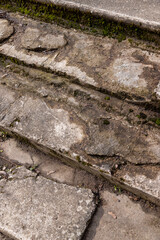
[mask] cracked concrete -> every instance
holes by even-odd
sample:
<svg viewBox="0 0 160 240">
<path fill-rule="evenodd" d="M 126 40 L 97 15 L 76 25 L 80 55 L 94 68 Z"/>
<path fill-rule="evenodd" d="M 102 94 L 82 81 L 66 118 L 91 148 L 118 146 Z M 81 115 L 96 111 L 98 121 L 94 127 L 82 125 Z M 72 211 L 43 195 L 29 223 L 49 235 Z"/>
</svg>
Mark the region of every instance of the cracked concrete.
<svg viewBox="0 0 160 240">
<path fill-rule="evenodd" d="M 27 170 L 23 166 L 13 171 L 10 177 L 10 181 L 6 181 L 3 190 L 0 194 L 0 204 L 1 210 L 0 231 L 16 239 L 54 239 L 80 239 L 95 209 L 94 196 L 90 190 L 77 188 L 57 183 L 39 176 L 36 179 L 36 174 Z"/>
<path fill-rule="evenodd" d="M 150 111 L 145 114 L 141 114 L 143 118 L 136 118 L 140 111 L 144 111 L 143 107 L 135 107 L 134 105 L 125 103 L 113 97 L 106 101 L 106 95 L 93 90 L 89 90 L 73 84 L 69 84 L 67 78 L 54 76 L 50 73 L 44 74 L 43 71 L 31 69 L 8 62 L 7 72 L 7 76 L 1 78 L 1 82 L 6 84 L 1 84 L 1 100 L 10 98 L 10 94 L 15 98 L 11 98 L 11 105 L 5 111 L 2 105 L 2 116 L 1 127 L 8 131 L 28 140 L 42 150 L 58 156 L 69 164 L 79 166 L 97 174 L 121 183 L 122 174 L 118 177 L 113 174 L 115 168 L 127 163 L 148 165 L 153 164 L 157 164 L 157 175 L 159 171 L 158 165 L 159 163 L 159 141 L 158 128 L 147 123 L 142 125 L 137 124 L 137 119 L 146 119 L 148 114 L 158 117 L 158 114 Z M 159 195 L 155 192 L 153 193 L 146 191 L 144 196 L 159 204 Z M 133 191 L 137 191 L 138 188 L 136 184 L 130 184 L 126 181 L 122 182 Z M 130 122 L 127 121 L 126 114 L 133 116 Z M 6 69 L 2 68 L 1 75 L 3 76 Z M 43 87 L 46 93 L 39 91 Z M 29 163 L 31 159 L 24 160 Z M 68 101 L 72 96 L 72 102 Z M 130 111 L 131 107 L 135 110 Z M 42 79 L 44 75 L 46 80 Z M 103 102 L 103 106 L 99 105 Z M 149 182 L 150 176 L 147 178 Z M 15 158 L 13 153 L 13 160 Z M 72 175 L 70 181 L 72 181 Z"/>
<path fill-rule="evenodd" d="M 100 194 L 101 203 L 98 208 L 83 237 L 84 240 L 98 239 L 107 240 L 112 238 L 117 239 L 134 239 L 138 240 L 142 239 L 146 240 L 150 239 L 157 240 L 159 235 L 159 217 L 160 211 L 157 209 L 153 210 L 154 206 L 146 202 L 146 206 L 142 208 L 142 204 L 136 196 L 129 195 L 129 196 L 120 191 L 118 187 L 105 185 L 103 181 L 88 174 L 81 170 L 75 169 L 75 170 L 61 163 L 55 159 L 36 150 L 32 147 L 23 143 L 21 143 L 12 138 L 9 138 L 2 142 L 1 141 L 1 146 L 4 150 L 0 157 L 5 156 L 6 160 L 11 160 L 14 164 L 17 157 L 17 164 L 20 163 L 24 164 L 26 159 L 30 156 L 36 161 L 35 164 L 40 164 L 36 169 L 36 173 L 43 174 L 48 178 L 71 185 L 88 188 L 97 191 L 97 187 Z M 35 173 L 27 171 L 23 168 L 18 168 L 18 173 L 9 175 L 11 179 L 10 184 L 14 181 L 23 181 L 24 175 L 35 180 Z M 13 155 L 15 150 L 17 154 L 12 161 L 12 156 L 7 155 L 7 146 L 9 146 L 13 153 Z M 0 234 L 0 240 L 12 240 L 3 235 L 2 239 Z M 27 230 L 23 228 L 23 233 Z M 72 178 L 68 177 L 72 174 Z M 3 182 L 3 186 L 5 186 L 4 181 Z"/>
<path fill-rule="evenodd" d="M 159 177 L 160 152 L 159 123 L 160 119 L 158 94 L 159 78 L 159 53 L 143 50 L 139 47 L 132 47 L 128 40 L 118 44 L 117 40 L 84 34 L 79 31 L 69 30 L 53 25 L 29 19 L 18 14 L 8 13 L 7 17 L 13 24 L 16 31 L 9 40 L 0 45 L 1 58 L 0 75 L 1 92 L 0 97 L 0 127 L 11 134 L 18 136 L 22 139 L 25 139 L 38 148 L 57 157 L 68 164 L 81 167 L 92 173 L 101 175 L 136 193 L 154 201 L 159 205 L 159 186 L 157 192 L 143 191 L 143 183 L 140 189 L 135 181 L 128 183 L 127 179 L 123 178 L 123 168 L 137 165 L 139 169 L 143 165 L 141 175 L 146 175 L 146 166 L 156 165 L 156 173 Z M 56 49 L 49 48 L 50 40 L 44 44 L 43 38 L 45 34 L 56 36 L 62 36 L 67 41 Z M 24 43 L 28 41 L 25 34 L 31 35 L 33 29 L 33 35 L 34 49 L 30 49 Z M 29 164 L 35 160 L 26 156 L 25 163 Z M 145 182 L 150 181 L 150 171 Z M 13 154 L 13 160 L 18 157 Z M 119 169 L 121 174 L 116 174 Z M 71 177 L 68 181 L 72 181 L 72 172 Z"/>
<path fill-rule="evenodd" d="M 47 50 L 47 48 L 42 48 L 40 52 L 27 51 L 27 46 L 25 49 L 21 43 L 25 37 L 22 27 L 16 23 L 17 32 L 12 39 L 12 43 L 6 43 L 0 46 L 0 52 L 5 55 L 16 58 L 25 63 L 30 65 L 34 65 L 41 68 L 45 68 L 51 71 L 67 75 L 77 80 L 83 85 L 89 85 L 92 87 L 109 91 L 119 95 L 123 92 L 131 98 L 134 99 L 136 98 L 145 101 L 152 101 L 152 99 L 159 83 L 159 66 L 157 63 L 157 58 L 159 59 L 159 53 L 150 52 L 150 56 L 148 56 L 148 52 L 139 48 L 134 48 L 127 40 L 122 43 L 118 43 L 116 40 L 88 35 L 78 31 L 62 29 L 60 27 L 49 24 L 42 23 L 40 28 L 40 22 L 34 21 L 30 21 L 23 17 L 12 14 L 9 17 L 13 22 L 16 17 L 20 21 L 22 25 L 26 25 L 26 29 L 40 31 L 42 28 L 51 29 L 46 31 L 61 32 L 67 40 L 68 44 L 53 52 L 48 52 L 48 54 L 43 54 L 43 50 Z M 39 45 L 39 40 L 37 39 L 33 44 Z"/>
<path fill-rule="evenodd" d="M 121 188 L 128 190 L 147 200 L 160 205 L 160 140 L 159 133 L 160 129 L 159 100 L 160 69 L 159 64 L 160 59 L 158 49 L 151 52 L 147 51 L 145 46 L 132 46 L 131 42 L 127 40 L 120 43 L 116 40 L 98 36 L 88 35 L 72 29 L 68 30 L 57 26 L 26 18 L 17 14 L 7 13 L 8 21 L 0 18 L 0 32 L 5 29 L 0 46 L 0 141 L 0 163 L 5 161 L 16 167 L 11 169 L 1 168 L 0 177 L 0 231 L 15 239 L 82 239 L 116 239 L 149 239 L 158 240 L 160 220 L 156 215 L 144 213 L 138 204 L 133 203 L 124 195 L 116 195 L 107 191 L 101 192 L 104 182 L 96 176 L 101 176 L 115 184 L 114 189 L 116 193 L 121 192 Z M 91 190 L 96 194 L 100 193 L 101 202 L 95 214 L 96 206 L 94 196 Z M 17 137 L 18 141 L 12 138 L 7 138 L 7 134 Z M 16 165 L 25 165 L 30 171 Z M 42 151 L 42 153 L 33 149 L 33 146 Z M 27 140 L 25 147 L 22 142 Z M 0 234 L 0 239 L 6 238 Z M 83 168 L 92 174 L 86 173 Z M 92 220 L 88 228 L 87 227 L 90 220 Z"/>
</svg>

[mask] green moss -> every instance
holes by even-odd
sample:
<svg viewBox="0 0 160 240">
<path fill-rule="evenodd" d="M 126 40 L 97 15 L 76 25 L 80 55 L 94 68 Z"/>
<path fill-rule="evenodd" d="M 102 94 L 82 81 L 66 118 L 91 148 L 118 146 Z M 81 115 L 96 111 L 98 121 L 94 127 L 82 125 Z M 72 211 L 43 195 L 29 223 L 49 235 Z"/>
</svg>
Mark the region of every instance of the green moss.
<svg viewBox="0 0 160 240">
<path fill-rule="evenodd" d="M 159 126 L 160 126 L 160 118 L 157 118 L 155 123 Z"/>
<path fill-rule="evenodd" d="M 150 118 L 149 120 L 153 122 L 157 125 L 160 126 L 160 118 Z"/>
<path fill-rule="evenodd" d="M 110 98 L 111 97 L 107 96 L 106 95 L 105 100 L 110 100 Z"/>
<path fill-rule="evenodd" d="M 90 12 L 85 13 L 75 9 L 70 9 L 63 7 L 57 6 L 53 4 L 45 4 L 36 2 L 32 0 L 0 0 L 0 8 L 6 9 L 12 11 L 18 11 L 21 13 L 29 16 L 35 18 L 48 22 L 54 22 L 58 24 L 62 25 L 66 27 L 71 27 L 82 30 L 89 31 L 94 34 L 101 34 L 108 37 L 117 38 L 119 42 L 126 39 L 127 36 L 132 37 L 147 41 L 156 43 L 156 44 L 160 45 L 160 40 L 159 36 L 160 36 L 159 32 L 154 32 L 142 29 L 140 25 L 138 27 L 133 24 L 129 24 L 115 21 L 91 14 Z M 132 42 L 132 39 L 130 37 L 129 42 Z"/>
</svg>

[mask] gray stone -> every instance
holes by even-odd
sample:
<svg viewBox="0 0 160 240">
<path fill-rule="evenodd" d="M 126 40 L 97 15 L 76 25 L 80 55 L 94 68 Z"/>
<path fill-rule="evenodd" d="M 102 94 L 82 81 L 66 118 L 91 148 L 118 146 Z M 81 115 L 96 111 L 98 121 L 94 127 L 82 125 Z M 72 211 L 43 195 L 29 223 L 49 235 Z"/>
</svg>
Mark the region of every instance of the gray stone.
<svg viewBox="0 0 160 240">
<path fill-rule="evenodd" d="M 23 47 L 30 50 L 50 50 L 57 49 L 63 47 L 67 44 L 67 42 L 64 36 L 65 35 L 55 34 L 50 34 L 46 32 L 41 31 L 41 29 L 33 28 L 28 27 L 25 31 L 24 35 L 22 37 L 21 42 Z"/>
<path fill-rule="evenodd" d="M 7 181 L 0 195 L 0 231 L 18 240 L 23 239 L 23 240 L 34 239 L 36 240 L 41 239 L 48 240 L 53 239 L 58 240 L 64 239 L 73 240 L 80 239 L 86 228 L 88 222 L 92 215 L 95 208 L 94 197 L 90 190 L 82 189 L 69 186 L 62 184 L 56 183 L 50 180 L 40 177 L 30 176 L 30 173 L 22 168 L 18 168 L 18 173 L 14 173 L 15 177 L 11 181 Z"/>
<path fill-rule="evenodd" d="M 0 42 L 1 42 L 6 39 L 10 37 L 14 30 L 13 26 L 11 26 L 9 22 L 7 21 L 9 20 L 4 19 L 0 19 Z"/>
<path fill-rule="evenodd" d="M 141 205 L 130 200 L 127 196 L 123 195 L 117 195 L 108 191 L 104 191 L 102 194 L 102 198 L 103 206 L 98 209 L 97 214 L 94 218 L 86 236 L 85 240 L 91 240 L 89 239 L 98 240 L 112 240 L 110 239 L 119 240 L 158 240 L 160 235 L 160 218 L 152 213 L 146 213 L 142 210 Z"/>
</svg>

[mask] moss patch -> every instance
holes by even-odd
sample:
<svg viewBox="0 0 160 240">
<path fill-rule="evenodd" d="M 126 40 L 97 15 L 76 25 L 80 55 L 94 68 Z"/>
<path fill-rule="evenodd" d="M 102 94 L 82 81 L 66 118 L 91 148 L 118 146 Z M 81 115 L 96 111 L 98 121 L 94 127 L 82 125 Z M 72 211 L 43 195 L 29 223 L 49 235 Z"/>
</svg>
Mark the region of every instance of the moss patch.
<svg viewBox="0 0 160 240">
<path fill-rule="evenodd" d="M 116 38 L 120 41 L 124 40 L 128 37 L 133 37 L 142 40 L 146 40 L 150 42 L 154 42 L 156 45 L 160 45 L 160 33 L 156 32 L 149 31 L 144 29 L 143 30 L 140 24 L 138 27 L 133 24 L 129 24 L 122 22 L 118 22 L 95 15 L 88 13 L 81 12 L 80 10 L 68 8 L 57 6 L 53 4 L 46 4 L 35 2 L 32 0 L 0 0 L 0 8 L 9 10 L 14 12 L 17 11 L 28 16 L 48 22 L 54 22 L 58 24 L 62 25 L 66 27 L 70 27 L 83 30 L 86 30 L 94 34 L 101 34 L 109 37 Z"/>
</svg>

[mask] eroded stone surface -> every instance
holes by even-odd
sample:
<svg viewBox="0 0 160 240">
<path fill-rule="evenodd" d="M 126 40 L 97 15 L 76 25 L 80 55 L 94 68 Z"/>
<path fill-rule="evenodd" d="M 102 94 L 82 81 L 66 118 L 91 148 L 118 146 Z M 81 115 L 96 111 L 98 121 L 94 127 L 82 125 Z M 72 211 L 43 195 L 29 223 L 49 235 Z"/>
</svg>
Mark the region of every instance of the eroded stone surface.
<svg viewBox="0 0 160 240">
<path fill-rule="evenodd" d="M 83 84 L 102 89 L 118 94 L 126 93 L 129 98 L 140 99 L 143 101 L 151 101 L 155 94 L 155 89 L 158 88 L 160 80 L 159 53 L 149 53 L 146 51 L 139 48 L 132 48 L 128 41 L 126 41 L 119 43 L 115 40 L 101 37 L 96 37 L 82 33 L 63 29 L 56 26 L 43 23 L 41 27 L 39 22 L 31 21 L 25 19 L 21 19 L 27 26 L 25 34 L 22 29 L 18 32 L 12 45 L 7 43 L 0 47 L 0 52 L 4 54 L 18 59 L 30 65 L 34 64 L 38 67 L 43 67 L 52 71 L 65 74 L 77 80 L 82 84 Z M 64 48 L 51 53 L 45 54 L 29 51 L 22 49 L 22 45 L 28 46 L 31 45 L 32 50 L 39 48 L 47 48 L 46 44 L 50 42 L 50 38 L 52 30 L 58 32 L 62 36 L 66 36 L 68 43 Z M 41 28 L 46 29 L 46 35 L 41 32 Z M 22 39 L 22 44 L 16 39 Z M 61 40 L 55 41 L 61 43 Z M 38 37 L 40 33 L 42 36 Z M 14 21 L 13 14 L 12 17 Z M 32 35 L 32 30 L 34 34 Z"/>
<path fill-rule="evenodd" d="M 9 20 L 4 19 L 0 19 L 0 42 L 1 42 L 9 37 L 10 37 L 14 30 L 13 26 L 11 26 L 9 22 L 7 21 Z"/>
<path fill-rule="evenodd" d="M 69 151 L 72 145 L 78 143 L 82 141 L 84 137 L 84 133 L 82 125 L 78 125 L 70 120 L 70 116 L 68 112 L 61 108 L 53 108 L 48 107 L 44 101 L 38 100 L 33 100 L 32 98 L 28 98 L 22 97 L 17 101 L 15 107 L 14 104 L 12 110 L 8 113 L 4 119 L 7 125 L 15 127 L 20 134 L 27 137 L 32 138 L 33 141 L 37 141 L 43 144 L 47 140 L 46 144 L 54 150 L 65 151 Z"/>
<path fill-rule="evenodd" d="M 100 119 L 98 113 L 105 114 L 107 120 L 108 113 L 100 112 L 99 107 L 94 109 L 93 115 L 89 115 L 88 109 L 84 108 L 85 114 L 74 111 L 69 108 L 66 110 L 66 105 L 57 106 L 56 102 L 53 102 L 54 106 L 53 108 L 42 99 L 30 97 L 24 95 L 8 108 L 7 112 L 3 113 L 3 118 L 0 124 L 0 126 L 12 131 L 20 135 L 53 151 L 59 154 L 63 153 L 70 157 L 71 159 L 75 152 L 76 154 L 73 160 L 77 160 L 79 156 L 93 164 L 95 160 L 89 156 L 99 156 L 112 157 L 117 156 L 133 163 L 145 164 L 150 163 L 159 163 L 159 153 L 160 139 L 158 134 L 157 136 L 157 130 L 149 128 L 145 130 L 147 134 L 143 134 L 143 129 L 135 128 L 123 120 L 120 121 L 110 117 L 109 122 L 107 125 Z M 99 121 L 97 124 L 90 124 L 93 117 Z M 8 88 L 8 98 L 10 98 L 10 91 Z M 89 118 L 85 120 L 85 126 L 84 123 L 84 118 Z M 74 147 L 76 145 L 79 147 Z"/>
<path fill-rule="evenodd" d="M 26 240 L 31 239 L 53 239 L 57 240 L 66 239 L 74 239 L 72 240 L 80 239 L 93 212 L 95 208 L 95 205 L 93 200 L 94 196 L 90 190 L 82 189 L 69 186 L 63 184 L 59 184 L 41 177 L 35 179 L 35 175 L 30 177 L 30 173 L 22 168 L 18 168 L 18 173 L 15 173 L 12 181 L 7 181 L 0 195 L 0 206 L 1 210 L 0 215 L 0 230 L 6 233 L 16 239 L 22 239 Z M 15 176 L 21 174 L 21 178 Z"/>
<path fill-rule="evenodd" d="M 65 46 L 67 42 L 64 36 L 64 35 L 53 34 L 49 34 L 46 32 L 42 30 L 36 28 L 32 28 L 28 27 L 25 31 L 24 35 L 22 37 L 21 42 L 23 47 L 30 50 L 51 50 L 60 48 Z"/>
</svg>

